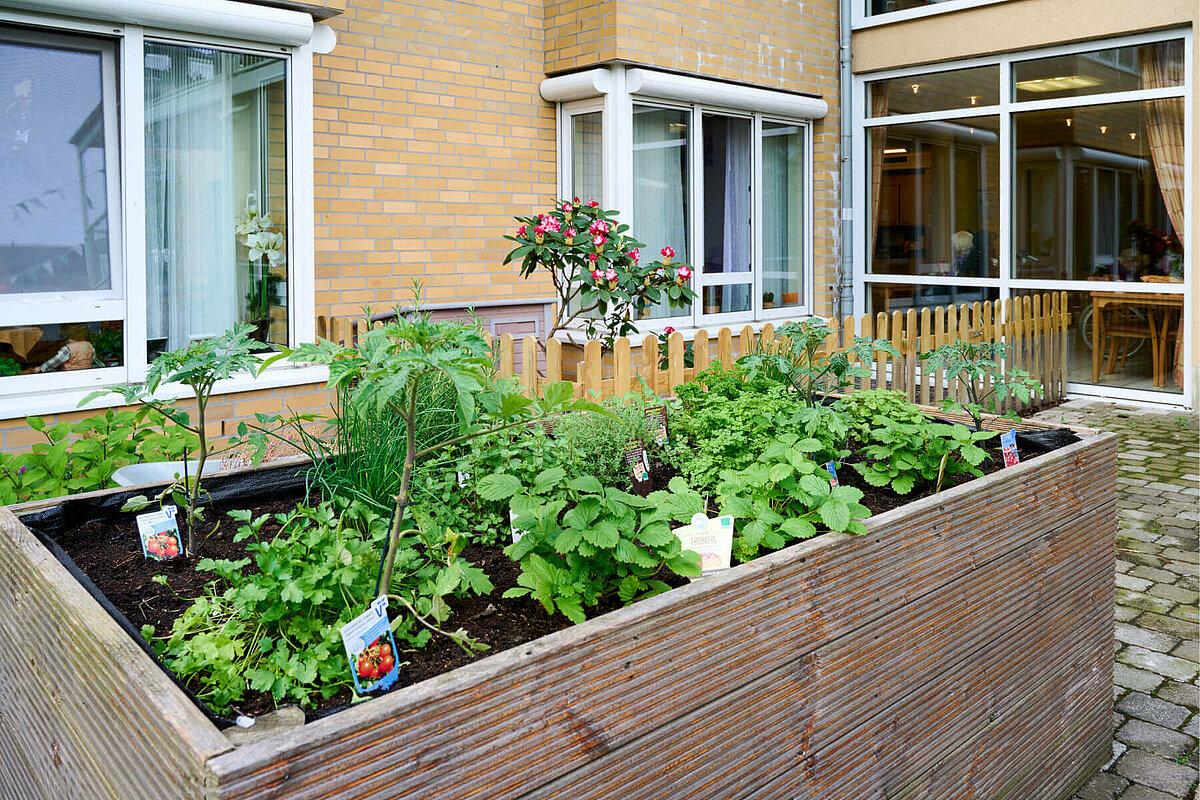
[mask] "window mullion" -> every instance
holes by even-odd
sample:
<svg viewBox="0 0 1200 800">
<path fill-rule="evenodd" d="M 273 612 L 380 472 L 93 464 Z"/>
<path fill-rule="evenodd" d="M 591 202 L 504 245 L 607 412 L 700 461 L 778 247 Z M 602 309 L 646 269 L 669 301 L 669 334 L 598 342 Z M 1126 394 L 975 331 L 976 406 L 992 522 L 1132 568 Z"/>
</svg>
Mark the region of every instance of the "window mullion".
<svg viewBox="0 0 1200 800">
<path fill-rule="evenodd" d="M 692 279 L 697 295 L 692 308 L 694 325 L 702 328 L 704 301 L 703 260 L 704 239 L 703 234 L 703 192 L 702 111 L 699 106 L 692 106 L 691 111 L 691 120 L 688 145 L 689 179 L 689 196 L 688 210 L 692 232 L 692 240 L 688 255 L 688 259 L 693 272 Z"/>
<path fill-rule="evenodd" d="M 130 25 L 126 27 L 121 47 L 122 62 L 121 83 L 122 150 L 124 169 L 122 177 L 124 238 L 126 315 L 125 320 L 125 361 L 130 381 L 139 382 L 145 379 L 147 368 L 146 228 L 145 189 L 144 36 L 141 26 Z"/>
<path fill-rule="evenodd" d="M 752 152 L 751 255 L 751 310 L 756 320 L 761 319 L 763 314 L 762 301 L 763 246 L 762 239 L 762 190 L 763 186 L 762 141 L 762 116 L 755 113 L 752 125 Z"/>
<path fill-rule="evenodd" d="M 1011 104 L 1012 88 L 1010 59 L 1006 58 L 999 63 L 1000 76 L 999 151 L 1000 155 L 999 182 L 999 224 L 1000 228 L 999 255 L 1000 263 L 998 273 L 1000 284 L 1000 300 L 1007 302 L 1011 297 L 1010 282 L 1014 265 L 1013 252 L 1015 241 L 1015 219 L 1016 211 L 1013 194 L 1016 176 L 1013 142 Z M 982 268 L 982 274 L 989 274 L 989 265 L 984 264 Z"/>
</svg>

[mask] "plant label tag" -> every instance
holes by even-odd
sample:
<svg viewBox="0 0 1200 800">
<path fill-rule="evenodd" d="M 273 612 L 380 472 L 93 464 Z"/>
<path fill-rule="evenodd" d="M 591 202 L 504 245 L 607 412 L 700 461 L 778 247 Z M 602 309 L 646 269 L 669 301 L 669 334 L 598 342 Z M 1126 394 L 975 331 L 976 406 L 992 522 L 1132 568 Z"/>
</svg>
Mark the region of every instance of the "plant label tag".
<svg viewBox="0 0 1200 800">
<path fill-rule="evenodd" d="M 644 409 L 644 415 L 654 428 L 654 440 L 657 446 L 661 447 L 666 445 L 669 439 L 668 426 L 667 421 L 668 417 L 666 405 Z"/>
<path fill-rule="evenodd" d="M 465 488 L 469 483 L 471 479 L 471 473 L 467 471 L 456 471 L 458 487 Z"/>
<path fill-rule="evenodd" d="M 517 512 L 516 512 L 510 508 L 509 511 L 510 526 L 513 544 L 518 543 L 528 532 L 528 531 L 515 527 L 515 521 L 518 516 Z"/>
<path fill-rule="evenodd" d="M 166 505 L 161 510 L 137 515 L 136 521 L 144 557 L 160 561 L 176 558 L 181 553 L 180 537 L 177 519 L 177 507 L 173 505 Z"/>
<path fill-rule="evenodd" d="M 364 694 L 380 689 L 391 688 L 398 676 L 399 664 L 396 659 L 397 652 L 387 612 L 387 597 L 379 597 L 374 600 L 369 608 L 341 628 L 340 633 L 344 645 L 357 693 Z"/>
<path fill-rule="evenodd" d="M 1001 443 L 1005 467 L 1010 467 L 1018 464 L 1020 461 L 1015 436 L 1016 432 L 1014 428 L 1009 431 L 1001 435 Z"/>
<path fill-rule="evenodd" d="M 728 515 L 712 519 L 707 518 L 703 513 L 698 513 L 693 516 L 691 524 L 675 529 L 674 533 L 681 539 L 683 549 L 698 553 L 701 558 L 702 573 L 707 574 L 727 569 L 731 566 L 732 541 L 734 530 L 734 518 Z"/>
<path fill-rule="evenodd" d="M 837 488 L 840 484 L 837 475 L 835 462 L 831 461 L 824 464 L 825 470 L 829 473 L 830 477 L 829 483 L 832 488 Z"/>
<path fill-rule="evenodd" d="M 652 487 L 650 477 L 650 468 L 649 459 L 644 447 L 632 443 L 626 450 L 626 461 L 631 471 L 634 493 L 644 497 L 649 494 Z"/>
</svg>

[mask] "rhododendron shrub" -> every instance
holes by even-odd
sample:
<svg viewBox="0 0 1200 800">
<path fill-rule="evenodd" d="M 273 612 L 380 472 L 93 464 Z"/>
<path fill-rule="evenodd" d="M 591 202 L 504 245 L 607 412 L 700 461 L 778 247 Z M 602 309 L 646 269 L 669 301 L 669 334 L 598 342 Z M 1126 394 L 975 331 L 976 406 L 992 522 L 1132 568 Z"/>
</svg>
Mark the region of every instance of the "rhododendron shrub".
<svg viewBox="0 0 1200 800">
<path fill-rule="evenodd" d="M 696 298 L 688 283 L 693 271 L 685 264 L 671 264 L 675 251 L 667 246 L 660 252 L 661 260 L 643 261 L 640 250 L 645 245 L 629 234 L 629 226 L 616 222 L 617 211 L 601 209 L 594 199 L 581 204 L 579 197 L 558 201 L 551 211 L 531 217 L 515 217 L 520 224 L 515 233 L 504 237 L 516 244 L 503 263 L 519 261 L 522 276 L 529 279 L 538 269 L 549 271 L 558 297 L 549 336 L 580 322 L 590 338 L 599 338 L 610 348 L 615 338 L 635 332 L 635 320 L 649 307 L 664 303 L 673 308 L 687 307 Z"/>
</svg>

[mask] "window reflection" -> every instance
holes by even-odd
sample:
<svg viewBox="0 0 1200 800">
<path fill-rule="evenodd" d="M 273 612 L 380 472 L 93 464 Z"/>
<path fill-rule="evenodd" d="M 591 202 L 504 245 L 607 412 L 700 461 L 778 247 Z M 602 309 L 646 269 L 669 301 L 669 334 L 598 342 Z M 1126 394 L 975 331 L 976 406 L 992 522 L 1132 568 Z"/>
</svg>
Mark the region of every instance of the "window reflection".
<svg viewBox="0 0 1200 800">
<path fill-rule="evenodd" d="M 1175 40 L 1144 45 L 1113 48 L 1024 61 L 1013 62 L 1014 100 L 1025 101 L 1077 97 L 1095 94 L 1184 85 L 1183 41 Z"/>
<path fill-rule="evenodd" d="M 1183 247 L 1177 232 L 1183 221 L 1184 98 L 1167 99 L 1030 112 L 1013 115 L 1016 153 L 1015 230 L 1015 277 L 1029 279 L 1138 281 L 1153 278 L 1183 279 Z"/>
<path fill-rule="evenodd" d="M 999 178 L 998 117 L 984 117 L 871 128 L 872 215 L 870 271 L 874 273 L 971 277 L 997 277 L 999 268 L 997 232 L 999 228 L 998 195 Z"/>
<path fill-rule="evenodd" d="M 874 314 L 882 312 L 906 311 L 910 309 L 920 310 L 924 308 L 948 307 L 995 300 L 999 299 L 999 289 L 989 287 L 941 286 L 883 283 L 869 283 L 868 287 L 869 313 Z"/>
</svg>

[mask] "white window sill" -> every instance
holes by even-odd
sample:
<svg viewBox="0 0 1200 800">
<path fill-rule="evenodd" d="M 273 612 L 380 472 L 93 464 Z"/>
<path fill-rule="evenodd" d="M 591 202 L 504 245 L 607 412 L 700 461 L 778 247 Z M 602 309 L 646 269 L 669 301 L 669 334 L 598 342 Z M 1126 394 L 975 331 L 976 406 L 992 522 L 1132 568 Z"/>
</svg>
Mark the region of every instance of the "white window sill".
<svg viewBox="0 0 1200 800">
<path fill-rule="evenodd" d="M 673 321 L 669 319 L 644 321 L 637 332 L 629 336 L 631 346 L 640 346 L 642 337 L 649 335 L 657 336 L 665 332 L 665 328 L 669 326 L 683 335 L 685 342 L 692 342 L 699 331 L 704 330 L 713 341 L 722 328 L 729 328 L 735 337 L 739 335 L 744 327 L 748 326 L 756 333 L 760 332 L 768 323 L 778 327 L 786 322 L 813 319 L 829 320 L 809 312 L 800 310 L 790 313 L 785 313 L 776 318 L 766 318 L 755 321 L 745 321 L 713 322 L 709 324 L 697 326 L 689 321 Z M 571 328 L 558 332 L 554 338 L 563 343 L 581 346 L 588 340 L 583 326 L 572 326 Z"/>
<path fill-rule="evenodd" d="M 81 410 L 94 410 L 125 406 L 121 395 L 113 393 L 101 396 L 83 406 L 79 404 L 95 387 L 48 393 L 40 392 L 6 396 L 0 396 L 0 420 L 49 415 Z M 278 365 L 270 368 L 256 378 L 243 377 L 217 382 L 213 392 L 214 396 L 326 382 L 328 378 L 328 367 L 313 365 Z M 166 401 L 193 398 L 191 390 L 175 383 L 160 388 L 155 398 Z"/>
</svg>

